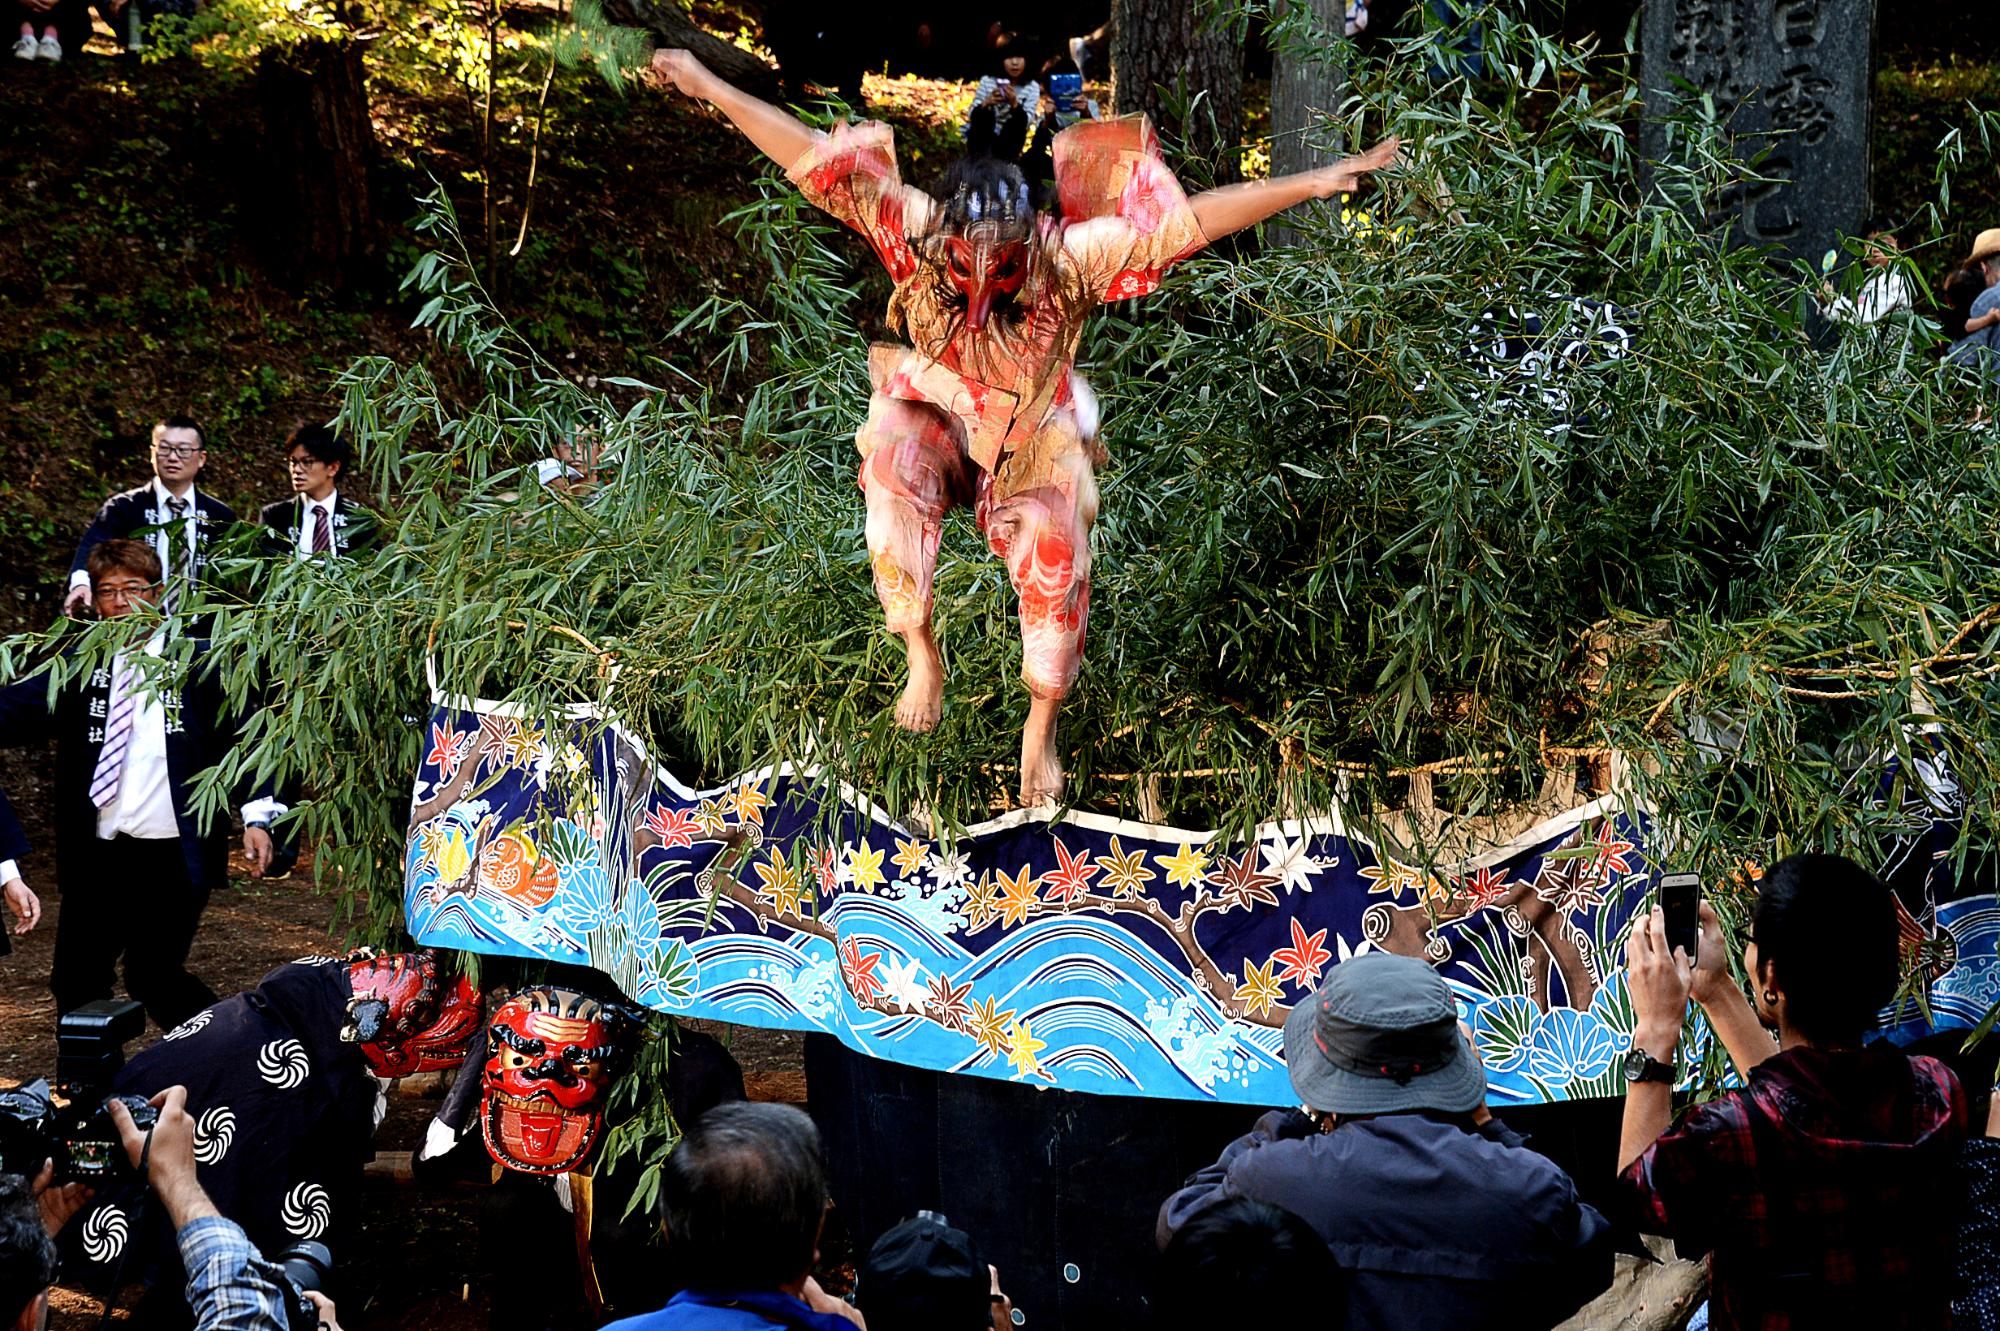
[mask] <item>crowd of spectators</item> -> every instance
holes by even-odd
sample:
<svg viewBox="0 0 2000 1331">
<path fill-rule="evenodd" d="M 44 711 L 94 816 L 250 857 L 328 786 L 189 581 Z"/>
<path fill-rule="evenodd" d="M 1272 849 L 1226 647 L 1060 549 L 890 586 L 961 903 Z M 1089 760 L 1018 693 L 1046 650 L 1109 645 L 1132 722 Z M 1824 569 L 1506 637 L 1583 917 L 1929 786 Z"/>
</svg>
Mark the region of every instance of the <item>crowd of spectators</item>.
<svg viewBox="0 0 2000 1331">
<path fill-rule="evenodd" d="M 1636 1232 L 1669 1236 L 1681 1257 L 1708 1259 L 1708 1293 L 1700 1324 L 1717 1328 L 2000 1326 L 2000 1106 L 1988 1116 L 1988 1137 L 1968 1140 L 1968 1098 L 1945 1064 L 1868 1040 L 1900 977 L 1900 930 L 1891 888 L 1845 858 L 1806 854 L 1781 861 L 1762 879 L 1738 972 L 1716 913 L 1703 903 L 1696 956 L 1668 947 L 1658 910 L 1637 917 L 1626 951 L 1634 1023 L 1619 1158 L 1603 1160 L 1603 1211 L 1583 1201 L 1576 1181 L 1490 1113 L 1482 1064 L 1446 985 L 1423 960 L 1374 952 L 1343 962 L 1286 1024 L 1286 1060 L 1300 1106 L 1268 1113 L 1160 1206 L 1152 1326 L 1208 1329 L 1223 1321 L 1301 1318 L 1337 1328 L 1551 1328 L 1612 1284 L 1616 1250 L 1637 1253 Z M 614 1324 L 612 1331 L 728 1331 L 767 1326 L 971 1331 L 1009 1326 L 1009 1302 L 976 1237 L 925 1211 L 881 1234 L 859 1263 L 852 1302 L 827 1295 L 813 1277 L 828 1196 L 820 1140 L 810 1119 L 789 1107 L 725 1103 L 699 1118 L 666 1163 L 662 1190 L 671 1298 L 660 1311 Z M 1688 1068 L 1680 1056 L 1689 1002 L 1699 1005 L 1732 1064 L 1735 1089 L 1674 1111 Z"/>
</svg>

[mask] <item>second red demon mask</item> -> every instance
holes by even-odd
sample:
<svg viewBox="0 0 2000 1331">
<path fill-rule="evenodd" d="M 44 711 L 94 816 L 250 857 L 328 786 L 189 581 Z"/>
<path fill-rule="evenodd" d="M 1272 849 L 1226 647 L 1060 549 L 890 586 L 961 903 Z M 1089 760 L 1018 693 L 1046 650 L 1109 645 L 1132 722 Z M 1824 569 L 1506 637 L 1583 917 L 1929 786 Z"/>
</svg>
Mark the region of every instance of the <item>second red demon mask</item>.
<svg viewBox="0 0 2000 1331">
<path fill-rule="evenodd" d="M 372 1071 L 385 1079 L 458 1067 L 464 1062 L 483 1015 L 483 1001 L 477 989 L 462 975 L 441 983 L 436 953 L 426 950 L 380 956 L 365 952 L 352 956 L 347 970 L 352 991 L 340 1037 L 345 1042 L 358 1044 Z"/>
</svg>

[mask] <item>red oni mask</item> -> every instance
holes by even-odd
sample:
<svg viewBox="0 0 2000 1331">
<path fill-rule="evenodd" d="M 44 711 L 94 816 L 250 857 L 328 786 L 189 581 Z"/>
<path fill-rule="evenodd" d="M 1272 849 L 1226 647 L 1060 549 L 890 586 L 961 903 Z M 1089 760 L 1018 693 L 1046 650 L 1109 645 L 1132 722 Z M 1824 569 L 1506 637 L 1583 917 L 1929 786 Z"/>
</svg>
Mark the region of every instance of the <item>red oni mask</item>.
<svg viewBox="0 0 2000 1331">
<path fill-rule="evenodd" d="M 372 1071 L 385 1079 L 461 1066 L 482 1018 L 483 1002 L 478 990 L 463 975 L 441 986 L 434 951 L 376 956 L 370 952 L 356 953 L 347 968 L 353 995 L 347 1005 L 347 1020 L 339 1033 L 342 1041 L 358 1044 Z"/>
<path fill-rule="evenodd" d="M 966 300 L 968 328 L 975 332 L 983 328 L 995 304 L 1003 298 L 1011 298 L 1021 290 L 1027 276 L 1028 256 L 1026 238 L 1016 232 L 1004 232 L 995 225 L 978 225 L 964 233 L 944 236 L 947 274 L 953 286 Z"/>
<path fill-rule="evenodd" d="M 627 1020 L 587 995 L 559 987 L 541 986 L 519 992 L 495 1010 L 488 1032 L 489 1045 L 482 1083 L 481 1124 L 488 1151 L 503 1166 L 526 1173 L 555 1174 L 578 1168 L 589 1158 L 601 1129 L 604 1103 L 622 1057 Z"/>
</svg>

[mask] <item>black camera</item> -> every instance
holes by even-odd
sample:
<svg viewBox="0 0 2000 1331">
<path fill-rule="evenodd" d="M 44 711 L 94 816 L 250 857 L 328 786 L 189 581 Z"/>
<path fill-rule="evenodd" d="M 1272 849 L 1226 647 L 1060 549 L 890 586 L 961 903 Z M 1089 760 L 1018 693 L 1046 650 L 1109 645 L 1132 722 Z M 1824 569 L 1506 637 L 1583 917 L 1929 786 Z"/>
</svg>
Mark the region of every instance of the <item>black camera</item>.
<svg viewBox="0 0 2000 1331">
<path fill-rule="evenodd" d="M 318 1310 L 304 1295 L 309 1292 L 322 1292 L 332 1261 L 331 1253 L 325 1245 L 315 1241 L 300 1241 L 273 1255 L 270 1260 L 282 1270 L 285 1278 L 284 1296 L 289 1328 L 293 1331 L 316 1331 L 321 1321 Z"/>
<path fill-rule="evenodd" d="M 0 1171 L 34 1178 L 46 1160 L 54 1160 L 58 1182 L 97 1181 L 130 1167 L 108 1109 L 110 1085 L 124 1064 L 124 1045 L 143 1030 L 145 1018 L 139 1003 L 100 999 L 62 1016 L 59 1021 L 57 1077 L 53 1090 L 45 1078 L 0 1094 Z M 158 1114 L 142 1097 L 119 1096 L 141 1129 L 150 1127 Z"/>
</svg>

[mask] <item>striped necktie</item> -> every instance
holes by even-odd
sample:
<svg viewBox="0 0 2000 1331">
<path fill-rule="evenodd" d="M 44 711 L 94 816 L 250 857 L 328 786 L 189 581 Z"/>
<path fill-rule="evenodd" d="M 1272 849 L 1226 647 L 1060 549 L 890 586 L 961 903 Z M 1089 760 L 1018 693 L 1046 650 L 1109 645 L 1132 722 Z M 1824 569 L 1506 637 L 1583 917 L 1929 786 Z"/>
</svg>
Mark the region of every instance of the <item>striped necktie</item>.
<svg viewBox="0 0 2000 1331">
<path fill-rule="evenodd" d="M 139 678 L 138 669 L 121 655 L 117 662 L 110 694 L 103 742 L 93 774 L 89 791 L 92 804 L 100 810 L 117 798 L 125 762 L 131 743 L 137 706 L 135 690 Z"/>
<path fill-rule="evenodd" d="M 315 503 L 311 505 L 314 517 L 314 529 L 312 539 L 312 552 L 316 555 L 326 553 L 332 549 L 332 538 L 329 518 L 326 507 Z"/>
</svg>

